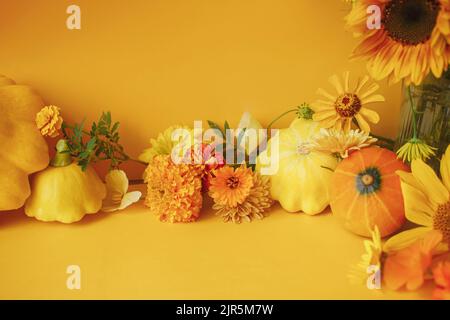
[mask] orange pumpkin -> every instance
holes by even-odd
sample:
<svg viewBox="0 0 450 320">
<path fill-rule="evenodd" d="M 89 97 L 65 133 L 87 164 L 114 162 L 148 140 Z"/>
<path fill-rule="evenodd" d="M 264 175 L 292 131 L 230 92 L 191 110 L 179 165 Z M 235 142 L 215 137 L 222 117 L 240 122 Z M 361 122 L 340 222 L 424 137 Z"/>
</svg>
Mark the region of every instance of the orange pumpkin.
<svg viewBox="0 0 450 320">
<path fill-rule="evenodd" d="M 338 165 L 332 177 L 331 196 L 330 204 L 333 214 L 339 218 L 347 229 L 359 235 L 370 237 L 375 225 L 379 228 L 381 236 L 386 236 L 398 230 L 405 223 L 405 217 L 403 199 L 399 178 L 396 174 L 396 170 L 409 171 L 409 167 L 399 160 L 394 152 L 387 149 L 376 147 L 370 147 L 352 153 Z"/>
</svg>

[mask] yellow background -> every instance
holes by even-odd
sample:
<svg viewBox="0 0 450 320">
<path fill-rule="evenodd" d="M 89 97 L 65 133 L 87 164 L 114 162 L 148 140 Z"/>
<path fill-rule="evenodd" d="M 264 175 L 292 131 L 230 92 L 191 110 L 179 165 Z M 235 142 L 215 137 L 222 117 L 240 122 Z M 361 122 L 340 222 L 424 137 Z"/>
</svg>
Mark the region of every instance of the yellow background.
<svg viewBox="0 0 450 320">
<path fill-rule="evenodd" d="M 344 28 L 343 16 L 351 9 L 344 1 L 334 0 L 134 0 L 130 1 L 108 0 L 62 1 L 48 0 L 1 0 L 0 5 L 0 72 L 36 89 L 48 103 L 60 106 L 67 121 L 93 120 L 104 110 L 112 111 L 113 119 L 121 122 L 122 141 L 129 153 L 135 158 L 152 137 L 169 125 L 208 119 L 236 124 L 242 112 L 249 111 L 264 124 L 289 108 L 314 99 L 317 87 L 329 87 L 327 80 L 330 75 L 348 70 L 356 77 L 365 74 L 364 62 L 347 60 L 356 42 Z M 73 225 L 39 222 L 25 217 L 21 211 L 0 214 L 0 298 L 274 298 L 401 298 L 420 297 L 424 294 L 393 293 L 377 294 L 364 288 L 351 287 L 346 277 L 349 265 L 356 262 L 362 252 L 362 239 L 343 230 L 329 214 L 313 217 L 285 213 L 277 205 L 265 221 L 237 226 L 223 223 L 207 209 L 197 223 L 186 225 L 161 224 L 139 203 L 134 207 L 118 214 L 98 214 Z M 373 129 L 376 133 L 394 137 L 397 129 L 400 100 L 400 87 L 381 83 L 387 103 L 375 105 L 383 121 Z M 70 264 L 80 265 L 82 272 L 82 291 L 71 291 L 66 288 L 66 267 Z M 80 5 L 82 14 L 82 30 L 67 30 L 66 25 L 66 7 L 71 4 Z M 126 166 L 131 178 L 139 178 L 142 167 Z M 286 126 L 291 119 L 283 119 L 278 126 Z"/>
</svg>

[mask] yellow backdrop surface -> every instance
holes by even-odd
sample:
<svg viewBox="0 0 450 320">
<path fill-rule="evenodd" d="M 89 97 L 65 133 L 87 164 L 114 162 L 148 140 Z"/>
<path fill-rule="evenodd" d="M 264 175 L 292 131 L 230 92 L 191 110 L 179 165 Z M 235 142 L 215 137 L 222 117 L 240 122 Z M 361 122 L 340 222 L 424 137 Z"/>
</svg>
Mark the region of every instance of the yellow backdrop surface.
<svg viewBox="0 0 450 320">
<path fill-rule="evenodd" d="M 152 137 L 171 124 L 183 123 L 191 126 L 194 120 L 226 120 L 235 125 L 243 111 L 249 111 L 264 124 L 292 106 L 315 99 L 317 87 L 328 87 L 327 79 L 330 75 L 348 70 L 356 77 L 365 74 L 364 62 L 349 62 L 348 57 L 356 42 L 344 28 L 343 18 L 350 6 L 339 0 L 226 0 L 104 0 L 54 1 L 1 0 L 0 5 L 0 73 L 32 86 L 42 95 L 47 103 L 60 106 L 67 121 L 93 120 L 104 110 L 111 111 L 114 119 L 121 122 L 122 141 L 129 153 L 135 158 Z M 329 213 L 314 217 L 286 213 L 276 205 L 266 220 L 244 225 L 224 224 L 207 209 L 197 223 L 185 225 L 161 224 L 141 203 L 118 214 L 98 214 L 73 225 L 39 222 L 24 216 L 22 211 L 0 214 L 0 298 L 273 298 L 416 298 L 423 294 L 373 292 L 363 287 L 351 287 L 346 276 L 350 264 L 357 262 L 362 251 L 362 239 L 343 230 Z M 400 87 L 381 83 L 381 92 L 388 102 L 375 106 L 383 121 L 373 129 L 376 133 L 394 137 L 397 129 L 400 100 Z M 66 287 L 66 267 L 72 264 L 79 265 L 82 272 L 82 289 L 70 291 Z M 68 30 L 66 9 L 72 3 L 81 7 L 81 30 Z M 127 166 L 131 178 L 140 178 L 142 167 Z M 290 120 L 284 118 L 278 126 L 287 126 Z"/>
</svg>

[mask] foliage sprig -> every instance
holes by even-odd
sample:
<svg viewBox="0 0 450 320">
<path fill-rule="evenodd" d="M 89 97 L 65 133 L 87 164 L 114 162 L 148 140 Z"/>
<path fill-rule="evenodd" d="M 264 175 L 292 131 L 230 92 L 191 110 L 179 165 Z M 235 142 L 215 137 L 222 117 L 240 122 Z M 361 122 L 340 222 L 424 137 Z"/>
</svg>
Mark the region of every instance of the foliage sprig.
<svg viewBox="0 0 450 320">
<path fill-rule="evenodd" d="M 62 132 L 68 144 L 70 154 L 77 160 L 79 166 L 85 171 L 88 165 L 97 161 L 110 160 L 110 168 L 117 168 L 123 162 L 129 160 L 129 156 L 125 152 L 123 146 L 119 143 L 120 139 L 119 131 L 120 123 L 112 121 L 110 112 L 103 112 L 98 121 L 92 123 L 89 131 L 85 130 L 85 119 L 81 122 L 70 125 L 64 122 L 62 126 Z"/>
</svg>

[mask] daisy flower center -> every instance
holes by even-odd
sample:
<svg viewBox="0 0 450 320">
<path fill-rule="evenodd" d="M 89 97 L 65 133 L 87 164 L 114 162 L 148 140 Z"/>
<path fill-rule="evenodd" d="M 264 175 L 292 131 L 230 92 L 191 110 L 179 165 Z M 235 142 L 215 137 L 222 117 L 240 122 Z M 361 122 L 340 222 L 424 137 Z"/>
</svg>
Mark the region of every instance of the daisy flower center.
<svg viewBox="0 0 450 320">
<path fill-rule="evenodd" d="M 435 215 L 433 219 L 433 226 L 435 230 L 438 230 L 442 232 L 443 237 L 444 241 L 450 243 L 450 201 L 446 203 L 441 205 L 440 204 Z"/>
<path fill-rule="evenodd" d="M 429 40 L 436 25 L 437 18 L 440 11 L 440 4 L 438 0 L 392 0 L 385 5 L 382 23 L 386 31 L 390 38 L 405 45 L 417 45 L 425 42 Z"/>
<path fill-rule="evenodd" d="M 335 103 L 335 109 L 338 114 L 342 117 L 347 118 L 351 118 L 355 116 L 360 110 L 362 106 L 361 101 L 357 95 L 355 94 L 350 93 L 347 93 L 340 95 L 337 99 Z"/>
<path fill-rule="evenodd" d="M 239 185 L 239 178 L 234 176 L 231 177 L 230 177 L 226 180 L 226 184 L 228 188 L 232 189 L 236 189 Z"/>
</svg>

